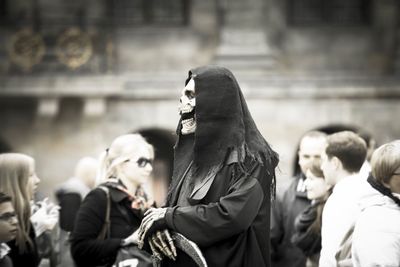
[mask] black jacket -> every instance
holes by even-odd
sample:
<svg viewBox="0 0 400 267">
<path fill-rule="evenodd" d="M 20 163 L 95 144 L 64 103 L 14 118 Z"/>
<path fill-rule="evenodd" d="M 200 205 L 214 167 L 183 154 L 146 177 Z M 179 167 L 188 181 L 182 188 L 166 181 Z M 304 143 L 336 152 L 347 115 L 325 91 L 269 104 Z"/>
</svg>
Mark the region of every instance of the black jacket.
<svg viewBox="0 0 400 267">
<path fill-rule="evenodd" d="M 1 259 L 0 260 L 0 267 L 13 267 L 12 261 L 7 255 L 5 256 Z"/>
<path fill-rule="evenodd" d="M 111 206 L 110 217 L 111 223 L 109 237 L 105 240 L 96 240 L 104 224 L 106 213 L 107 198 L 105 193 L 101 188 L 96 188 L 90 192 L 84 200 L 79 210 L 72 235 L 71 244 L 71 253 L 77 265 L 87 267 L 101 265 L 110 265 L 114 262 L 122 240 L 130 235 L 139 227 L 142 216 L 138 211 L 131 209 L 130 205 L 131 203 L 125 193 L 114 188 L 109 188 L 111 200 Z"/>
<path fill-rule="evenodd" d="M 296 217 L 305 209 L 310 205 L 310 200 L 307 199 L 306 192 L 298 189 L 299 181 L 304 178 L 301 175 L 293 179 L 287 187 L 287 185 L 277 189 L 277 196 L 272 206 L 271 221 L 271 237 L 272 251 L 271 255 L 272 261 L 272 266 L 281 267 L 304 267 L 306 264 L 306 257 L 300 249 L 291 242 L 291 238 L 295 232 L 294 225 Z"/>
<path fill-rule="evenodd" d="M 39 266 L 40 260 L 38 253 L 37 246 L 35 239 L 35 232 L 32 225 L 30 227 L 30 231 L 29 235 L 33 243 L 33 247 L 29 249 L 25 252 L 21 254 L 18 247 L 17 248 L 15 240 L 8 242 L 7 243 L 7 244 L 10 248 L 11 249 L 8 255 L 11 259 L 13 263 L 13 266 L 34 267 L 35 267 Z"/>
<path fill-rule="evenodd" d="M 318 232 L 312 228 L 313 223 L 317 220 L 318 213 L 317 210 L 320 205 L 324 205 L 324 202 L 314 202 L 296 217 L 294 225 L 295 232 L 291 239 L 292 243 L 302 250 L 307 257 L 318 256 L 320 252 L 321 248 L 321 234 L 320 229 Z"/>
<path fill-rule="evenodd" d="M 167 211 L 166 218 L 168 227 L 184 235 L 199 245 L 207 262 L 210 267 L 217 266 L 269 266 L 269 220 L 270 202 L 269 185 L 263 177 L 267 174 L 265 168 L 257 161 L 251 162 L 253 167 L 251 173 L 247 175 L 236 176 L 237 161 L 227 163 L 215 174 L 202 180 L 195 188 L 188 200 L 192 205 L 178 208 L 175 204 L 179 194 L 179 185 L 172 191 L 169 206 L 175 206 Z M 168 266 L 188 266 L 178 254 L 178 260 L 174 262 L 168 262 Z M 266 188 L 267 194 L 263 193 Z"/>
</svg>

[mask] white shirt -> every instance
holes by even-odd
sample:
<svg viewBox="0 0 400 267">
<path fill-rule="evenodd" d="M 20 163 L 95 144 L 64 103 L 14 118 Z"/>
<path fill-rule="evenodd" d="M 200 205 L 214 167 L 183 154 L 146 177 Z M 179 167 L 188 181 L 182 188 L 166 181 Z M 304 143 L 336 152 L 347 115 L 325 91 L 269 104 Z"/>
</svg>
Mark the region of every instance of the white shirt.
<svg viewBox="0 0 400 267">
<path fill-rule="evenodd" d="M 359 174 L 367 179 L 369 175 L 369 174 L 371 171 L 371 167 L 370 163 L 366 160 L 365 160 L 359 172 Z"/>
<path fill-rule="evenodd" d="M 375 194 L 375 190 L 371 187 L 362 175 L 356 174 L 344 178 L 336 184 L 324 207 L 322 218 L 322 227 L 321 231 L 322 241 L 322 246 L 319 264 L 320 267 L 325 267 L 336 266 L 336 261 L 335 257 L 336 253 L 339 249 L 341 243 L 348 230 L 353 226 L 360 212 L 360 209 L 358 204 L 361 198 L 367 194 Z"/>
</svg>

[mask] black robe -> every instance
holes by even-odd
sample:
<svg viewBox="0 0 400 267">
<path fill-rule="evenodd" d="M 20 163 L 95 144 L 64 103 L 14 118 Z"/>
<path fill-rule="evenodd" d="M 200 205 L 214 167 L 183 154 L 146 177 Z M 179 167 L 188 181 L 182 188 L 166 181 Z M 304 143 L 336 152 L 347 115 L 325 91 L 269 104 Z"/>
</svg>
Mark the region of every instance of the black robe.
<svg viewBox="0 0 400 267">
<path fill-rule="evenodd" d="M 275 179 L 275 168 L 278 162 L 278 157 L 261 135 L 255 126 L 236 80 L 229 70 L 214 65 L 190 70 L 188 80 L 192 77 L 195 82 L 196 106 L 196 121 L 197 125 L 192 144 L 187 144 L 180 135 L 181 127 L 178 123 L 178 138 L 175 150 L 173 177 L 167 199 L 166 221 L 169 228 L 182 234 L 199 245 L 209 266 L 270 266 L 269 228 L 270 224 L 270 202 Z M 182 185 L 188 177 L 188 166 L 193 169 L 193 177 L 190 177 L 193 188 L 188 195 L 188 206 L 176 206 L 181 192 Z M 168 266 L 190 266 L 184 255 L 178 255 L 177 262 L 167 261 L 163 263 Z M 188 157 L 193 159 L 190 164 Z"/>
</svg>

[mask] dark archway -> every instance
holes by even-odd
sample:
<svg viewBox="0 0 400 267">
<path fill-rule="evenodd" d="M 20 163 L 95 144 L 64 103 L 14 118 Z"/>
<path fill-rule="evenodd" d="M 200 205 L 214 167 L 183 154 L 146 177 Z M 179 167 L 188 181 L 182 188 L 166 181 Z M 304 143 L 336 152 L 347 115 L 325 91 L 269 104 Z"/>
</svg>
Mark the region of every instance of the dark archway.
<svg viewBox="0 0 400 267">
<path fill-rule="evenodd" d="M 169 185 L 171 181 L 173 168 L 173 160 L 174 154 L 173 149 L 176 139 L 176 135 L 174 131 L 165 130 L 165 129 L 150 128 L 148 129 L 142 129 L 136 132 L 141 134 L 150 144 L 152 144 L 155 150 L 155 158 L 153 168 L 153 179 L 152 188 L 154 197 L 158 206 L 164 202 Z"/>
<path fill-rule="evenodd" d="M 1 138 L 0 139 L 0 153 L 4 153 L 11 152 L 12 150 L 11 146 L 7 143 Z"/>
</svg>

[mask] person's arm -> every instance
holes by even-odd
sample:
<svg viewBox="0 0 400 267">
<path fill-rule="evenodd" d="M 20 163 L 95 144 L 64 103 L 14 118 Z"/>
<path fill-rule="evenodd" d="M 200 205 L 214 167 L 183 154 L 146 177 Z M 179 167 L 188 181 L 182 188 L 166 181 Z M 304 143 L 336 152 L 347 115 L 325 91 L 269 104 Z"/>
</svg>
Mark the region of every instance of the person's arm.
<svg viewBox="0 0 400 267">
<path fill-rule="evenodd" d="M 72 235 L 71 252 L 74 259 L 78 264 L 85 265 L 99 265 L 107 263 L 114 259 L 123 239 L 117 238 L 109 238 L 105 240 L 98 240 L 97 238 L 103 226 L 106 214 L 107 198 L 105 193 L 100 189 L 96 189 L 89 193 L 83 202 L 78 212 Z"/>
<path fill-rule="evenodd" d="M 166 222 L 168 227 L 182 234 L 200 246 L 206 246 L 232 236 L 246 230 L 251 224 L 258 213 L 264 197 L 263 191 L 258 181 L 251 177 L 242 177 L 232 186 L 227 195 L 221 197 L 218 202 L 206 204 L 201 204 L 193 206 L 168 208 L 166 215 Z"/>
</svg>

